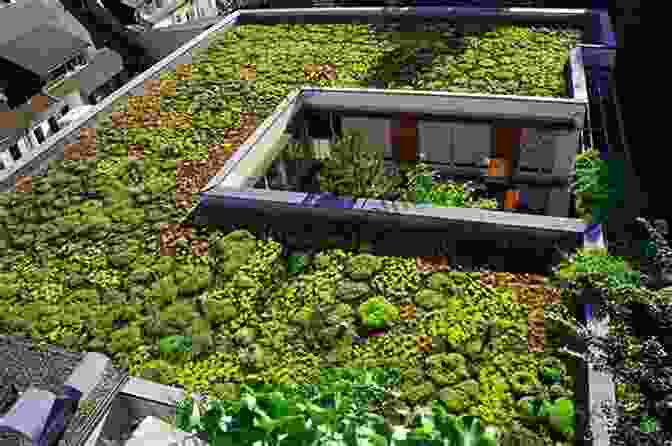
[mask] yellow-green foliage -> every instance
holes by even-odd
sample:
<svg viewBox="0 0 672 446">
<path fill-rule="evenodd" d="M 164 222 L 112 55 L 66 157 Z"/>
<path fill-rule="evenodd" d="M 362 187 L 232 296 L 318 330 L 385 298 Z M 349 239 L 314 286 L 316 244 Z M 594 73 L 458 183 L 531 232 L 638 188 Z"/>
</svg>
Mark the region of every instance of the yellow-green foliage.
<svg viewBox="0 0 672 446">
<path fill-rule="evenodd" d="M 123 352 L 127 353 L 131 351 L 135 348 L 143 344 L 144 340 L 141 327 L 135 325 L 129 325 L 110 333 L 110 349 L 115 353 Z"/>
<path fill-rule="evenodd" d="M 457 353 L 441 353 L 430 356 L 430 374 L 433 380 L 438 384 L 443 386 L 452 385 L 469 377 L 469 374 L 467 370 L 465 357 Z"/>
<path fill-rule="evenodd" d="M 372 283 L 376 290 L 385 297 L 393 300 L 410 296 L 418 290 L 420 282 L 420 278 L 417 269 L 415 258 L 397 257 L 383 257 L 383 269 L 373 278 Z"/>
<path fill-rule="evenodd" d="M 356 280 L 368 279 L 381 269 L 383 265 L 383 262 L 381 258 L 370 254 L 360 254 L 350 258 L 347 267 L 348 275 Z"/>
<path fill-rule="evenodd" d="M 468 277 L 453 273 L 454 287 L 460 288 L 462 292 L 451 295 L 445 308 L 437 310 L 421 323 L 429 335 L 445 337 L 452 345 L 459 345 L 479 332 L 485 322 L 501 320 L 520 324 L 527 321 L 527 307 L 513 302 L 511 290 L 498 289 L 486 294 L 481 285 L 471 282 Z M 451 287 L 448 283 L 441 280 L 442 288 Z"/>
<path fill-rule="evenodd" d="M 310 320 L 315 305 L 324 305 L 335 304 L 337 288 L 344 277 L 344 260 L 348 258 L 344 251 L 336 250 L 329 253 L 321 253 L 313 267 L 298 275 L 293 281 L 282 287 L 273 297 L 274 306 L 278 312 L 285 311 L 289 318 L 293 320 Z"/>
<path fill-rule="evenodd" d="M 390 336 L 386 335 L 379 337 L 372 337 L 363 345 L 353 343 L 351 347 L 350 365 L 356 368 L 379 367 L 395 367 L 416 365 L 416 354 L 415 337 L 410 335 L 402 336 Z"/>
<path fill-rule="evenodd" d="M 390 325 L 399 318 L 399 312 L 397 307 L 389 303 L 381 296 L 375 296 L 370 298 L 359 306 L 359 314 L 362 321 L 371 328 L 382 328 Z"/>
<path fill-rule="evenodd" d="M 493 366 L 483 366 L 479 372 L 479 383 L 481 388 L 481 392 L 479 396 L 479 414 L 484 423 L 499 426 L 509 426 L 512 422 L 512 415 L 514 407 L 514 403 L 513 398 L 510 392 L 510 388 L 503 375 Z"/>
</svg>

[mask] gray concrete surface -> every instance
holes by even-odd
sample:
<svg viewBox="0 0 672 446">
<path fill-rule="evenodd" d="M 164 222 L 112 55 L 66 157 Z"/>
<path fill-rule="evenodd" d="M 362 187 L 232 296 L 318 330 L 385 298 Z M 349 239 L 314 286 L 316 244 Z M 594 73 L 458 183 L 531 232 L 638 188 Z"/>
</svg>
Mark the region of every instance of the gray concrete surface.
<svg viewBox="0 0 672 446">
<path fill-rule="evenodd" d="M 8 42 L 40 25 L 47 24 L 52 24 L 68 31 L 89 43 L 93 44 L 91 37 L 87 30 L 69 13 L 65 9 L 59 0 L 17 0 L 17 2 L 2 9 L 2 13 L 0 16 L 0 42 Z"/>
</svg>

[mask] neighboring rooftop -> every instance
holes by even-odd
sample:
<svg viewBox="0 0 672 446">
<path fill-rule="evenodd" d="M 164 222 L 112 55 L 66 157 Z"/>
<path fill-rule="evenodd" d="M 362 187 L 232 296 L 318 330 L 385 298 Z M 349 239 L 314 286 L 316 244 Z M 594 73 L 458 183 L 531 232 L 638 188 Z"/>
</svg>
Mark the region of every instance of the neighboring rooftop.
<svg viewBox="0 0 672 446">
<path fill-rule="evenodd" d="M 13 144 L 24 134 L 33 122 L 42 121 L 48 116 L 55 106 L 62 104 L 62 100 L 49 95 L 38 95 L 28 102 L 12 110 L 5 102 L 0 102 L 0 144 Z"/>
<path fill-rule="evenodd" d="M 58 28 L 54 26 L 45 24 L 37 27 L 25 33 L 10 41 L 0 44 L 0 54 L 4 58 L 33 72 L 42 77 L 47 77 L 49 73 L 82 50 L 91 44 L 64 30 Z"/>
</svg>

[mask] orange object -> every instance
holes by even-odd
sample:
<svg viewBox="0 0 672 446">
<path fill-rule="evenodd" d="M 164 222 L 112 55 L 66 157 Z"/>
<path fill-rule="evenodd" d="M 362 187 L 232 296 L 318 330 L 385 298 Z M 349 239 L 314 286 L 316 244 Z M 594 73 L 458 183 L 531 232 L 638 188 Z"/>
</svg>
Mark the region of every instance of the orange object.
<svg viewBox="0 0 672 446">
<path fill-rule="evenodd" d="M 518 208 L 520 201 L 520 192 L 517 190 L 510 190 L 505 192 L 504 207 L 506 209 L 514 209 Z"/>
<path fill-rule="evenodd" d="M 491 176 L 511 176 L 513 168 L 514 162 L 517 158 L 519 153 L 520 147 L 526 136 L 526 129 L 520 128 L 496 127 L 494 137 L 494 148 L 495 158 L 503 161 L 501 171 L 498 164 L 497 170 L 502 173 Z"/>
<path fill-rule="evenodd" d="M 509 176 L 512 174 L 511 161 L 503 158 L 493 158 L 489 160 L 488 172 L 488 176 L 496 177 L 500 177 Z"/>
</svg>

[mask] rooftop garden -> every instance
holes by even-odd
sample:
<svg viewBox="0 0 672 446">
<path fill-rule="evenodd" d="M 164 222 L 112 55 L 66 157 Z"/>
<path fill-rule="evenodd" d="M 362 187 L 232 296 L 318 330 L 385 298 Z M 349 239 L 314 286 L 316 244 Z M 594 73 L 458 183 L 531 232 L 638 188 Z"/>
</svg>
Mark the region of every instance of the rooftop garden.
<svg viewBox="0 0 672 446">
<path fill-rule="evenodd" d="M 367 412 L 384 417 L 388 425 L 412 427 L 413 415 L 431 406 L 456 416 L 477 416 L 483 424 L 530 444 L 570 445 L 576 436 L 574 419 L 575 359 L 557 348 L 565 325 L 545 324 L 544 314 L 551 310 L 560 319 L 571 319 L 572 293 L 558 288 L 555 277 L 454 270 L 441 258 L 378 257 L 357 249 L 295 254 L 273 239 L 259 239 L 243 229 L 227 233 L 215 227 L 193 227 L 181 223 L 196 202 L 194 195 L 220 168 L 233 151 L 293 88 L 304 83 L 358 88 L 380 80 L 388 88 L 422 88 L 489 93 L 565 96 L 562 68 L 577 36 L 563 32 L 536 32 L 513 26 L 455 40 L 439 33 L 411 34 L 413 40 L 374 32 L 362 25 L 244 26 L 223 34 L 194 62 L 147 84 L 146 96 L 120 100 L 110 113 L 100 115 L 95 129 L 83 131 L 79 143 L 66 146 L 65 160 L 52 163 L 46 176 L 21 179 L 15 192 L 0 195 L 0 332 L 76 350 L 103 352 L 133 375 L 203 393 L 221 401 L 239 401 L 246 386 L 318 383 L 323 369 L 398 369 L 398 377 L 391 372 L 380 397 L 337 406 L 340 418 Z M 589 253 L 560 270 L 560 277 L 573 278 L 588 273 L 613 273 L 620 268 Z M 635 284 L 637 273 L 622 272 L 611 285 Z M 249 397 L 230 412 L 244 422 L 242 407 L 254 408 Z M 415 48 L 430 48 L 431 57 L 419 63 Z M 412 62 L 418 66 L 412 76 L 400 72 Z M 462 418 L 461 433 L 473 422 Z M 206 431 L 204 422 L 187 427 Z M 423 424 L 427 438 L 437 438 Z"/>
</svg>

